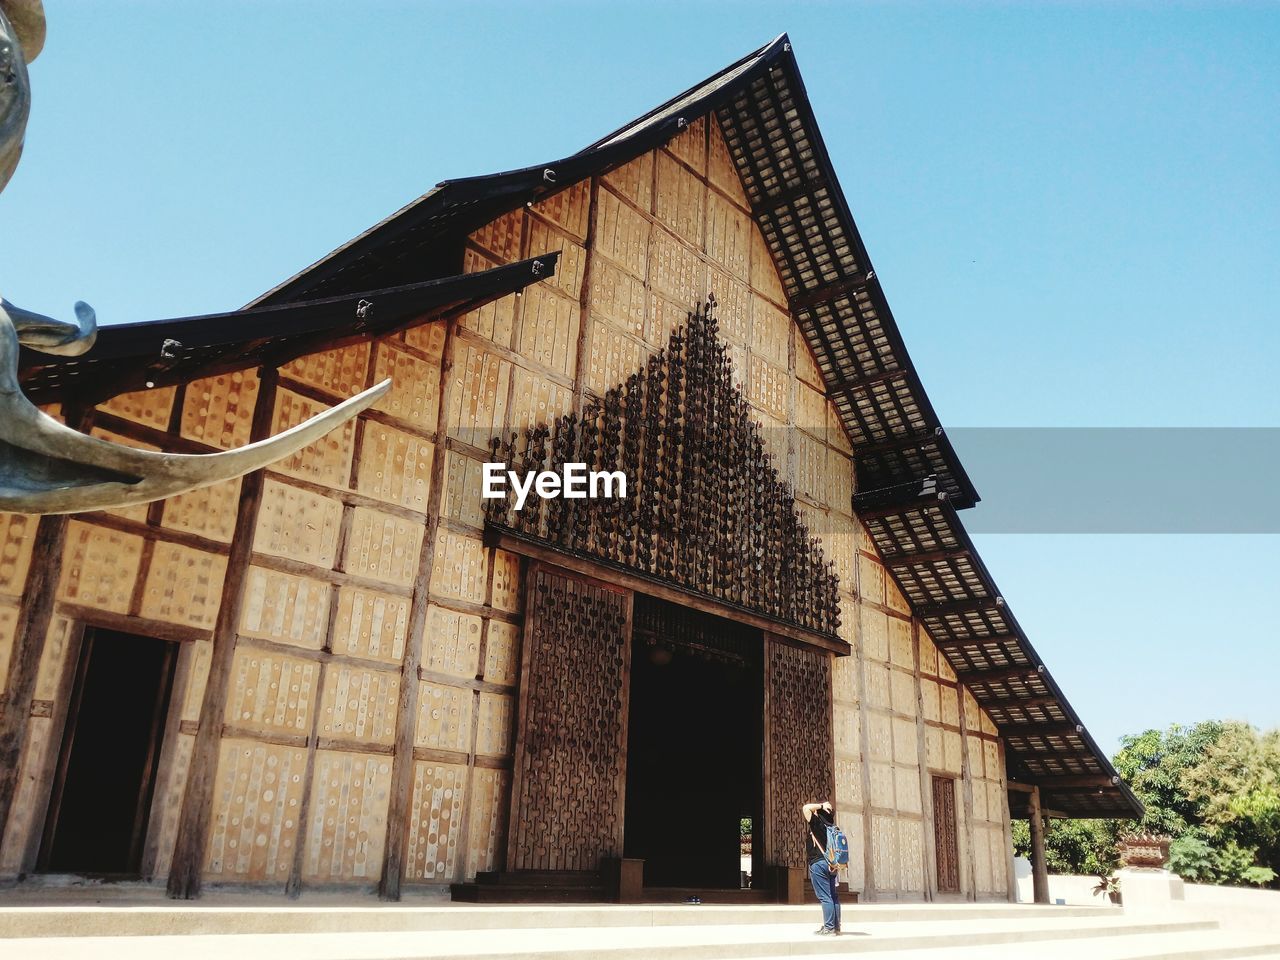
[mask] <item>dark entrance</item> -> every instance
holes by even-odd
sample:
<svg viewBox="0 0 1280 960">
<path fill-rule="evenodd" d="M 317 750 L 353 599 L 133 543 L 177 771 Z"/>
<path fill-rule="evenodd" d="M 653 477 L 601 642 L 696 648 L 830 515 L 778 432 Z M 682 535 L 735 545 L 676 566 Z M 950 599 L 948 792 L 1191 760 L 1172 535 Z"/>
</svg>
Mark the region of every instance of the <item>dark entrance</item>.
<svg viewBox="0 0 1280 960">
<path fill-rule="evenodd" d="M 87 629 L 84 635 L 38 865 L 41 871 L 113 876 L 134 876 L 138 874 L 176 660 L 176 643 L 100 629 Z"/>
<path fill-rule="evenodd" d="M 738 889 L 742 884 L 742 855 L 748 848 L 761 860 L 760 832 L 762 800 L 762 638 L 759 630 L 641 595 L 635 597 L 629 708 L 624 856 L 644 860 L 645 886 Z M 751 821 L 743 838 L 742 821 Z"/>
<path fill-rule="evenodd" d="M 937 888 L 939 893 L 960 893 L 958 848 L 956 835 L 955 780 L 946 777 L 932 776 L 932 787 L 937 873 Z"/>
</svg>

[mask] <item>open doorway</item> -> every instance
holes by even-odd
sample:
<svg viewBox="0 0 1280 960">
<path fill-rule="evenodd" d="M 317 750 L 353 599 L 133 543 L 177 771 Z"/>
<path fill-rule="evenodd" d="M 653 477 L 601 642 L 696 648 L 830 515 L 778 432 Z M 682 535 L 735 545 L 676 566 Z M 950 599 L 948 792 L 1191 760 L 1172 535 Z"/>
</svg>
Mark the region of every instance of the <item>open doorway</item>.
<svg viewBox="0 0 1280 960">
<path fill-rule="evenodd" d="M 136 877 L 140 871 L 143 840 L 146 831 L 176 661 L 177 643 L 92 627 L 84 632 L 38 863 L 40 871 L 118 877 Z"/>
<path fill-rule="evenodd" d="M 763 719 L 762 637 L 758 629 L 637 594 L 635 602 L 629 708 L 624 856 L 644 860 L 645 886 L 705 889 L 739 889 L 762 871 L 744 869 L 743 850 L 751 849 L 754 861 L 761 860 L 762 848 L 758 834 L 761 821 Z"/>
</svg>

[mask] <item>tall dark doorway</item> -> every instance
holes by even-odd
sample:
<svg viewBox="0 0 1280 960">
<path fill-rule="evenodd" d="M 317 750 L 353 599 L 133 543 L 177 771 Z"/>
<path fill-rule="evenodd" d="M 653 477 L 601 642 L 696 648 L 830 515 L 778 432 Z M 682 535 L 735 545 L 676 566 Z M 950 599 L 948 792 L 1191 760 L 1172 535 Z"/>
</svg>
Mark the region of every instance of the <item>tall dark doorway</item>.
<svg viewBox="0 0 1280 960">
<path fill-rule="evenodd" d="M 932 787 L 937 873 L 937 888 L 939 893 L 960 893 L 958 848 L 956 832 L 955 781 L 946 777 L 932 776 Z"/>
<path fill-rule="evenodd" d="M 38 866 L 42 871 L 125 877 L 138 875 L 176 659 L 176 643 L 100 629 L 85 630 L 55 779 Z"/>
<path fill-rule="evenodd" d="M 651 598 L 635 596 L 629 711 L 624 856 L 644 860 L 645 886 L 733 889 L 741 887 L 744 849 L 750 848 L 759 860 L 762 795 L 762 637 L 758 630 Z M 743 820 L 750 820 L 747 839 L 741 835 Z"/>
</svg>

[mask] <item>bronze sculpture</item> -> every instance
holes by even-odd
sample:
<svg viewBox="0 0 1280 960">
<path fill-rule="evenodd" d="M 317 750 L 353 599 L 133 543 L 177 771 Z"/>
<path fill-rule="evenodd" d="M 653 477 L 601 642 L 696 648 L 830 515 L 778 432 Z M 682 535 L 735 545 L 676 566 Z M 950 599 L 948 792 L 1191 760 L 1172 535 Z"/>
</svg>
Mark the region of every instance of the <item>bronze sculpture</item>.
<svg viewBox="0 0 1280 960">
<path fill-rule="evenodd" d="M 209 454 L 173 454 L 140 450 L 88 436 L 39 411 L 22 393 L 18 378 L 19 344 L 50 354 L 82 355 L 93 346 L 97 331 L 95 312 L 84 302 L 75 303 L 76 322 L 61 321 L 17 308 L 0 297 L 0 511 L 37 514 L 67 513 L 114 508 L 152 501 L 241 476 L 294 453 L 376 402 L 390 387 L 389 379 L 282 433 L 235 450 Z M 41 0 L 0 0 L 0 191 L 7 184 L 20 158 L 31 101 L 27 66 L 44 45 L 44 19 Z"/>
</svg>

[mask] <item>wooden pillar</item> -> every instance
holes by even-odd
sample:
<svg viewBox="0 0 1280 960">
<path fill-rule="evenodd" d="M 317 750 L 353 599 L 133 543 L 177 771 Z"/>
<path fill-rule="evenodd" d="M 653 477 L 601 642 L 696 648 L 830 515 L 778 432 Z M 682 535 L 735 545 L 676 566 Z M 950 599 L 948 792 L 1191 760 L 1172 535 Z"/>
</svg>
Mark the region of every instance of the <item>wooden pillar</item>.
<svg viewBox="0 0 1280 960">
<path fill-rule="evenodd" d="M 1038 786 L 1033 786 L 1029 795 L 1029 813 L 1034 902 L 1038 904 L 1046 904 L 1050 903 L 1049 894 L 1047 865 L 1045 857 L 1044 823 Z"/>
</svg>

